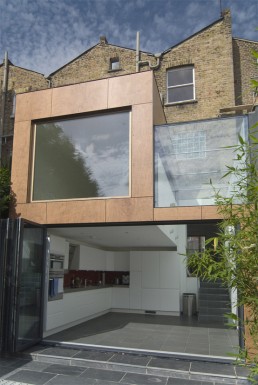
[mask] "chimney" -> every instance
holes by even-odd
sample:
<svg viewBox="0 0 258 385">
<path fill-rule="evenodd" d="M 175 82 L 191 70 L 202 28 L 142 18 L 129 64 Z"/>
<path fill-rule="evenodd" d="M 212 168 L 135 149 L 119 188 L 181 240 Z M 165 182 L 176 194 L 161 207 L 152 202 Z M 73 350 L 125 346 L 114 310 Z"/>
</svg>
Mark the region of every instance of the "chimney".
<svg viewBox="0 0 258 385">
<path fill-rule="evenodd" d="M 108 44 L 108 42 L 105 35 L 101 35 L 100 38 L 100 45 L 104 45 Z"/>
</svg>

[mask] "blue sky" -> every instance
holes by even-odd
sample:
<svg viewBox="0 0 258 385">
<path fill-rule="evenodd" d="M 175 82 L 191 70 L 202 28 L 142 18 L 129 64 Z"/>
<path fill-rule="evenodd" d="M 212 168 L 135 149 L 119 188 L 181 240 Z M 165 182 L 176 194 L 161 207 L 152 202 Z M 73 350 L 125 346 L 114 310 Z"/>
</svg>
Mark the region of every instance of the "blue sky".
<svg viewBox="0 0 258 385">
<path fill-rule="evenodd" d="M 216 20 L 220 17 L 220 1 L 223 8 L 230 8 L 232 14 L 233 36 L 253 40 L 258 40 L 258 0 L 100 0 L 0 0 L 0 63 L 3 59 L 4 52 L 8 51 L 9 57 L 13 64 L 33 70 L 48 75 L 92 46 L 98 43 L 100 35 L 105 35 L 109 43 L 135 49 L 136 32 L 140 30 L 141 38 L 141 50 L 156 53 L 161 52 L 174 45 Z"/>
</svg>

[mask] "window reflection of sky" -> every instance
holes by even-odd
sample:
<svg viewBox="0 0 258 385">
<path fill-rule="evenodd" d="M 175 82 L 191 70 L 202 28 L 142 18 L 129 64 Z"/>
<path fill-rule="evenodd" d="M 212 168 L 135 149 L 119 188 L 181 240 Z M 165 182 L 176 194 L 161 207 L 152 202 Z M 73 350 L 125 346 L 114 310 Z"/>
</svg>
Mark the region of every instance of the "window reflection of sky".
<svg viewBox="0 0 258 385">
<path fill-rule="evenodd" d="M 57 121 L 57 123 L 62 129 L 65 135 L 72 142 L 78 153 L 83 157 L 85 165 L 91 170 L 92 178 L 96 180 L 103 196 L 125 196 L 129 195 L 128 187 L 129 185 L 129 112 L 119 112 L 121 113 L 107 114 L 70 120 Z"/>
</svg>

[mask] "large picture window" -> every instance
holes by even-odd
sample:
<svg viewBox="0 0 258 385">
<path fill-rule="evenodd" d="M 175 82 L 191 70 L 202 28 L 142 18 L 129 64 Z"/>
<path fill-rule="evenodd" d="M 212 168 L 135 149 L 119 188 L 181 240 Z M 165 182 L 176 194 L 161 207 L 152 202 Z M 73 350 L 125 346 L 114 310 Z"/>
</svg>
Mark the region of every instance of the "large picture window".
<svg viewBox="0 0 258 385">
<path fill-rule="evenodd" d="M 176 103 L 194 100 L 195 98 L 194 74 L 194 66 L 184 66 L 186 67 L 174 68 L 167 71 L 167 103 Z"/>
<path fill-rule="evenodd" d="M 130 111 L 100 115 L 37 123 L 35 129 L 34 163 L 32 197 L 32 201 L 86 198 L 124 196 L 129 196 L 129 139 Z"/>
</svg>

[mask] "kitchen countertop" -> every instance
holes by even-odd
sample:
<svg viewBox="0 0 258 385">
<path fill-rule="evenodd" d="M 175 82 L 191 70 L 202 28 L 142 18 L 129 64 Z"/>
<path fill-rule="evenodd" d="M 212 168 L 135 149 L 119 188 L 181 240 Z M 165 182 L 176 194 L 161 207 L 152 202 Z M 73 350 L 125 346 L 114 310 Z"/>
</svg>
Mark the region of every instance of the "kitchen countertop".
<svg viewBox="0 0 258 385">
<path fill-rule="evenodd" d="M 85 287 L 75 288 L 69 288 L 71 287 L 64 288 L 64 294 L 68 293 L 79 292 L 83 291 L 96 290 L 108 288 L 114 287 L 121 288 L 129 288 L 129 285 L 89 285 Z"/>
</svg>

